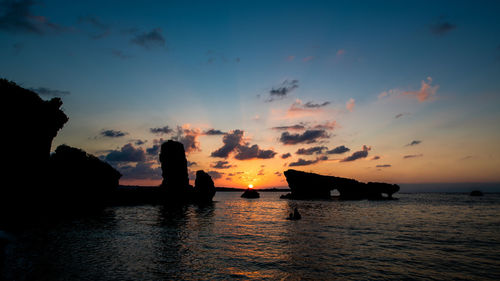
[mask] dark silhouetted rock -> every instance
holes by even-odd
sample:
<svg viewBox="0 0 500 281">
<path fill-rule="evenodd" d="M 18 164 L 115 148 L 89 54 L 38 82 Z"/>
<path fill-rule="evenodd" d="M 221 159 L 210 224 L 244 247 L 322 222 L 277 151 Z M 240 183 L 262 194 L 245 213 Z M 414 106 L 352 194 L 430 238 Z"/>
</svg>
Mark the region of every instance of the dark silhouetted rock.
<svg viewBox="0 0 500 281">
<path fill-rule="evenodd" d="M 399 186 L 394 184 L 380 183 L 373 183 L 375 182 L 365 183 L 359 182 L 353 179 L 344 178 L 332 176 L 326 176 L 313 173 L 308 173 L 291 169 L 284 172 L 286 178 L 291 191 L 289 194 L 281 196 L 282 198 L 293 199 L 331 199 L 330 191 L 337 189 L 340 194 L 340 199 L 392 199 L 392 194 L 399 191 Z M 387 194 L 384 198 L 383 194 Z"/>
<path fill-rule="evenodd" d="M 195 199 L 199 201 L 211 201 L 214 196 L 216 192 L 213 180 L 212 180 L 211 176 L 202 170 L 200 170 L 196 172 L 196 175 L 194 193 Z"/>
<path fill-rule="evenodd" d="M 470 195 L 471 196 L 482 196 L 484 195 L 483 192 L 482 192 L 479 190 L 475 190 L 471 192 Z"/>
<path fill-rule="evenodd" d="M 183 144 L 179 142 L 171 140 L 169 140 L 161 145 L 160 159 L 163 179 L 161 186 L 165 192 L 164 193 L 164 199 L 171 202 L 202 201 L 211 201 L 215 193 L 214 183 L 209 175 L 203 171 L 198 171 L 195 183 L 195 188 L 189 185 L 187 161 Z"/>
<path fill-rule="evenodd" d="M 0 212 L 8 211 L 8 216 L 13 217 L 20 212 L 31 213 L 31 207 L 36 208 L 41 207 L 38 202 L 42 201 L 46 191 L 43 187 L 47 185 L 47 171 L 52 141 L 59 131 L 69 119 L 61 109 L 62 101 L 59 97 L 47 101 L 40 98 L 37 94 L 4 79 L 0 79 L 0 91 L 2 102 L 1 111 L 1 126 L 8 144 L 8 149 L 4 149 L 2 175 L 2 185 L 0 189 Z"/>
<path fill-rule="evenodd" d="M 180 193 L 186 193 L 189 187 L 188 171 L 187 166 L 187 161 L 183 144 L 179 142 L 171 140 L 169 140 L 161 145 L 161 151 L 159 157 L 161 165 L 163 181 L 161 185 L 171 192 Z"/>
<path fill-rule="evenodd" d="M 121 174 L 109 164 L 82 150 L 65 145 L 60 145 L 50 157 L 50 171 L 52 188 L 52 192 L 57 201 L 53 205 L 69 205 L 66 207 L 85 209 L 101 207 L 109 203 L 119 184 Z"/>
<path fill-rule="evenodd" d="M 251 199 L 260 198 L 260 195 L 256 190 L 248 188 L 244 192 L 241 196 L 242 198 L 246 198 Z"/>
</svg>

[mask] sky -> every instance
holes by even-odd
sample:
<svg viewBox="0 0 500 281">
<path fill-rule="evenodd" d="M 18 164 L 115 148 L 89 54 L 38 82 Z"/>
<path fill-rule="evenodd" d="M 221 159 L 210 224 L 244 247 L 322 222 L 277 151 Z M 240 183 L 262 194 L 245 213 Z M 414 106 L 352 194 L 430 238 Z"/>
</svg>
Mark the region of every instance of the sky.
<svg viewBox="0 0 500 281">
<path fill-rule="evenodd" d="M 0 0 L 0 76 L 38 93 L 43 98 L 61 97 L 69 121 L 53 141 L 52 151 L 61 143 L 81 148 L 116 167 L 123 175 L 121 184 L 156 185 L 161 182 L 158 154 L 161 143 L 169 139 L 179 140 L 185 145 L 191 180 L 198 169 L 208 171 L 217 186 L 266 188 L 287 186 L 283 171 L 293 169 L 360 180 L 396 183 L 437 183 L 500 182 L 500 2 L 493 1 L 99 1 Z"/>
</svg>

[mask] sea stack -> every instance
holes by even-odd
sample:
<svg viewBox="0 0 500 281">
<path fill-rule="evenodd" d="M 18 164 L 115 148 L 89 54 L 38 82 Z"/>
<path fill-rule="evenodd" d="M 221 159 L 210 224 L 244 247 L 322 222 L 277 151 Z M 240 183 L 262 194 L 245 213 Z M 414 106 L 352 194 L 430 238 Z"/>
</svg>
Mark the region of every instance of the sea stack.
<svg viewBox="0 0 500 281">
<path fill-rule="evenodd" d="M 210 175 L 202 170 L 200 170 L 196 172 L 196 175 L 194 193 L 195 199 L 198 201 L 211 201 L 214 196 L 216 192 L 215 188 L 214 183 Z"/>
<path fill-rule="evenodd" d="M 242 198 L 246 198 L 251 199 L 260 198 L 260 194 L 255 190 L 251 188 L 247 188 L 241 196 Z"/>
<path fill-rule="evenodd" d="M 190 185 L 188 176 L 187 161 L 183 144 L 173 140 L 169 140 L 161 145 L 161 151 L 159 157 L 161 164 L 162 174 L 163 180 L 161 186 L 165 193 L 165 200 L 174 201 L 174 200 L 187 201 L 197 201 L 202 202 L 211 201 L 215 194 L 215 190 L 214 183 L 210 175 L 201 170 L 196 173 L 195 187 Z"/>
<path fill-rule="evenodd" d="M 392 199 L 392 195 L 401 189 L 398 185 L 394 184 L 372 182 L 366 183 L 359 182 L 353 179 L 332 176 L 328 176 L 288 169 L 284 174 L 292 193 L 282 196 L 282 198 L 289 199 L 331 199 L 330 191 L 336 189 L 340 192 L 340 199 L 350 200 L 369 199 Z"/>
<path fill-rule="evenodd" d="M 168 191 L 173 193 L 182 194 L 188 192 L 190 186 L 188 176 L 187 161 L 183 144 L 179 142 L 171 140 L 169 140 L 162 144 L 159 158 L 161 165 L 163 180 L 161 186 L 165 188 Z"/>
</svg>

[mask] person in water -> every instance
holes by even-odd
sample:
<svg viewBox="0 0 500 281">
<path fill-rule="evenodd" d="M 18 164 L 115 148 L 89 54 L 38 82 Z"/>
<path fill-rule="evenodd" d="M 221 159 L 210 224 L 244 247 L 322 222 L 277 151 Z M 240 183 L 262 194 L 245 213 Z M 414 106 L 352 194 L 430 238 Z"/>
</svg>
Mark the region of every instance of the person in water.
<svg viewBox="0 0 500 281">
<path fill-rule="evenodd" d="M 301 219 L 301 217 L 300 213 L 299 213 L 297 208 L 295 206 L 294 211 L 294 212 L 289 214 L 289 218 L 287 219 L 292 220 L 297 220 Z"/>
</svg>

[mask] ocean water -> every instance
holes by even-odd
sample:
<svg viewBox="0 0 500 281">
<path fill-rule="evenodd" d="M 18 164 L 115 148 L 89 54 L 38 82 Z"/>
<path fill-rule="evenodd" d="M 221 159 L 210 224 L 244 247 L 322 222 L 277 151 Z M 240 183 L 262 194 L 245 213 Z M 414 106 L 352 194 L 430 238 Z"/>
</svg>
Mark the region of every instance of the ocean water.
<svg viewBox="0 0 500 281">
<path fill-rule="evenodd" d="M 47 225 L 39 225 L 23 231 L 4 234 L 10 238 L 5 250 L 0 279 L 13 280 L 240 280 L 250 279 L 265 280 L 500 280 L 500 194 L 487 194 L 482 197 L 471 197 L 466 194 L 396 194 L 397 201 L 296 201 L 279 199 L 280 193 L 261 193 L 261 199 L 242 199 L 239 192 L 218 192 L 212 205 L 204 206 L 192 205 L 174 208 L 158 206 L 139 206 L 113 207 L 91 217 L 73 219 Z M 285 219 L 295 206 L 302 213 L 302 220 L 290 221 Z"/>
</svg>

